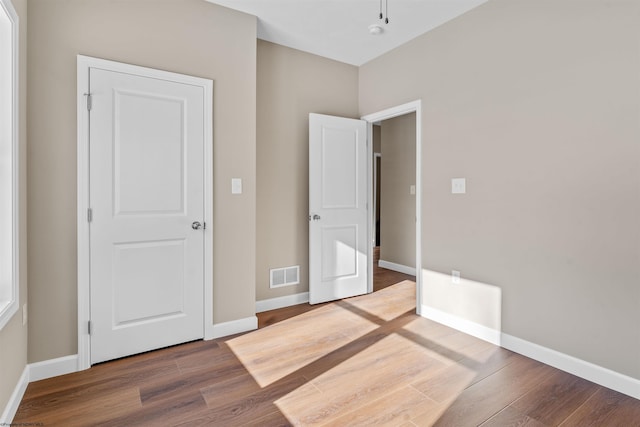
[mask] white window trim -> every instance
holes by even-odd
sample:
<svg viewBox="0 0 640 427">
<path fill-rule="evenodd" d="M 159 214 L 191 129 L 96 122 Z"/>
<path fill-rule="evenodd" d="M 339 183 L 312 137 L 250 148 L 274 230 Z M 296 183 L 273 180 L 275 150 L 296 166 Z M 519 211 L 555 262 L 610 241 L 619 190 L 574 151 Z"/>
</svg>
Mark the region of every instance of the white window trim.
<svg viewBox="0 0 640 427">
<path fill-rule="evenodd" d="M 12 23 L 11 57 L 12 55 L 11 90 L 11 128 L 12 176 L 11 205 L 8 211 L 12 218 L 12 245 L 11 276 L 10 283 L 0 283 L 0 286 L 11 286 L 11 296 L 8 300 L 0 301 L 0 330 L 6 325 L 18 310 L 19 306 L 19 209 L 19 186 L 18 182 L 19 172 L 19 137 L 18 133 L 19 125 L 19 107 L 18 103 L 19 71 L 19 21 L 18 16 L 10 0 L 0 0 L 0 7 Z"/>
</svg>

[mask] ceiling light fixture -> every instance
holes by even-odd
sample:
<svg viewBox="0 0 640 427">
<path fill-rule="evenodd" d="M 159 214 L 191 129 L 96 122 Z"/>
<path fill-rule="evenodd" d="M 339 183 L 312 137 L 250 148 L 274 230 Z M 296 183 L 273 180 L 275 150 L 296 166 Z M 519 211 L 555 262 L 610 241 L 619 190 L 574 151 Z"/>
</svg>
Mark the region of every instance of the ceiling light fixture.
<svg viewBox="0 0 640 427">
<path fill-rule="evenodd" d="M 384 31 L 383 27 L 377 24 L 373 24 L 368 27 L 368 28 L 371 35 L 379 35 L 383 33 Z"/>
<path fill-rule="evenodd" d="M 384 20 L 384 24 L 389 24 L 388 11 L 388 0 L 380 0 L 380 7 L 378 16 L 379 20 Z M 384 32 L 384 28 L 378 24 L 369 25 L 368 29 L 371 35 L 380 35 Z M 383 11 L 383 1 L 384 3 L 384 14 Z"/>
</svg>

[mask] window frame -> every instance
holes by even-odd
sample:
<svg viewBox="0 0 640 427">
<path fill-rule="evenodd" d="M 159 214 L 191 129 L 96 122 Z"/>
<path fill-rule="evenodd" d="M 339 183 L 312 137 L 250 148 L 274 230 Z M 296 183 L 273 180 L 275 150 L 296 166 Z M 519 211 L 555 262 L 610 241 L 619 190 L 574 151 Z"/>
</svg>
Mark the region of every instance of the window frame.
<svg viewBox="0 0 640 427">
<path fill-rule="evenodd" d="M 0 226 L 4 226 L 6 216 L 10 216 L 11 229 L 7 234 L 11 234 L 10 261 L 0 260 L 0 267 L 11 271 L 6 279 L 0 278 L 0 287 L 4 287 L 0 296 L 0 331 L 13 318 L 19 307 L 19 189 L 19 58 L 19 19 L 11 0 L 0 0 L 0 13 L 4 13 L 10 24 L 9 32 L 11 36 L 9 43 L 10 70 L 8 77 L 11 81 L 10 98 L 10 106 L 7 113 L 10 117 L 6 120 L 10 125 L 10 134 L 9 141 L 0 140 L 0 143 L 8 142 L 10 151 L 11 179 L 9 194 L 0 201 Z"/>
</svg>

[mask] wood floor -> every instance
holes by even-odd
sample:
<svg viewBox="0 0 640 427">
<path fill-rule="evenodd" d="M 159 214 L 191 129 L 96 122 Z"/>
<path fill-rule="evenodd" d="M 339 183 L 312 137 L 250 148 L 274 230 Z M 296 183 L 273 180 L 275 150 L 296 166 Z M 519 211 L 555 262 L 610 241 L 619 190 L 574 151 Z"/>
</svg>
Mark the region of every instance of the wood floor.
<svg viewBox="0 0 640 427">
<path fill-rule="evenodd" d="M 198 341 L 97 365 L 88 370 L 30 384 L 14 420 L 16 424 L 37 423 L 48 426 L 275 426 L 302 425 L 351 426 L 544 426 L 640 426 L 640 401 L 602 387 L 415 315 L 415 284 L 403 275 L 386 271 L 375 286 L 380 289 L 373 294 L 317 306 L 303 305 L 259 314 L 260 329 L 246 334 L 209 341 Z"/>
<path fill-rule="evenodd" d="M 374 279 L 373 284 L 374 293 L 375 292 L 404 280 L 415 281 L 415 276 L 412 276 L 394 271 L 378 267 L 378 261 L 380 258 L 380 248 L 375 246 L 373 254 L 373 275 Z M 322 305 L 316 305 L 312 306 L 307 304 L 301 304 L 258 314 L 258 324 L 259 328 L 267 326 L 280 321 L 320 307 Z"/>
</svg>

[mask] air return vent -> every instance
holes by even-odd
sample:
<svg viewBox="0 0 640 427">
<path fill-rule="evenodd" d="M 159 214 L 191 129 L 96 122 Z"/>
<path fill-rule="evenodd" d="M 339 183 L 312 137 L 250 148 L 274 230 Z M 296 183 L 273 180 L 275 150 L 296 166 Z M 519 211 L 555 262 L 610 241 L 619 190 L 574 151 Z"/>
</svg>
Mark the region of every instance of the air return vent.
<svg viewBox="0 0 640 427">
<path fill-rule="evenodd" d="M 286 286 L 295 285 L 299 283 L 299 266 L 292 266 L 290 267 L 278 268 L 270 270 L 270 288 L 274 288 Z"/>
</svg>

